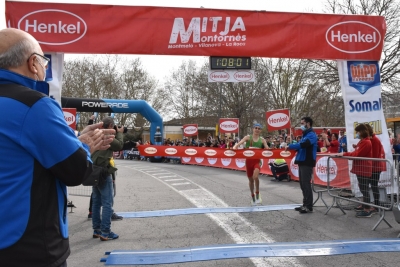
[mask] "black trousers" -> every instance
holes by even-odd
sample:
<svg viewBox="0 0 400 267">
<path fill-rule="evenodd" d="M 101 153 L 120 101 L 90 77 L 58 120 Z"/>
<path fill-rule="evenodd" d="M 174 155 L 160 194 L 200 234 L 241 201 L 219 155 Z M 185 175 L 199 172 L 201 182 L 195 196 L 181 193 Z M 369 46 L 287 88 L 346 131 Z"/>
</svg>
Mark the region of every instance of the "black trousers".
<svg viewBox="0 0 400 267">
<path fill-rule="evenodd" d="M 380 197 L 379 188 L 378 189 L 378 184 L 380 177 L 381 172 L 373 172 L 372 175 L 371 180 L 370 182 L 373 193 L 374 200 L 374 204 L 379 206 L 380 204 L 380 200 L 379 202 Z"/>
<path fill-rule="evenodd" d="M 303 206 L 307 207 L 308 208 L 312 208 L 313 204 L 313 194 L 311 184 L 311 180 L 313 172 L 314 167 L 305 165 L 298 165 L 299 167 L 299 173 L 300 187 L 302 191 L 303 195 Z"/>
</svg>

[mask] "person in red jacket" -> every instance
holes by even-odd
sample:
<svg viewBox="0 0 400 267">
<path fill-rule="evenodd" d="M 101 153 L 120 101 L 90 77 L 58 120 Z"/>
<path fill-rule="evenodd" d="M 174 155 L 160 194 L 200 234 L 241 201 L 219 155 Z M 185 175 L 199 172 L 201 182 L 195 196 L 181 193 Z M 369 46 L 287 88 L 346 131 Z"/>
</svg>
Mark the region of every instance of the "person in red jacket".
<svg viewBox="0 0 400 267">
<path fill-rule="evenodd" d="M 336 133 L 332 133 L 331 136 L 331 141 L 329 141 L 328 136 L 326 136 L 325 143 L 328 148 L 329 153 L 338 153 L 339 151 L 339 145 L 340 145 L 338 141 L 337 135 Z"/>
<path fill-rule="evenodd" d="M 372 161 L 372 170 L 371 187 L 373 192 L 374 202 L 375 205 L 379 206 L 379 200 L 380 198 L 378 184 L 380 177 L 381 172 L 387 171 L 386 170 L 386 162 L 384 161 Z M 366 124 L 368 130 L 371 137 L 372 151 L 372 157 L 374 158 L 381 159 L 385 159 L 385 152 L 382 144 L 379 138 L 374 134 L 373 129 L 369 124 Z M 377 212 L 376 208 L 372 208 L 371 211 L 373 212 Z"/>
<path fill-rule="evenodd" d="M 361 160 L 353 160 L 351 172 L 356 174 L 360 190 L 363 195 L 363 203 L 370 203 L 369 186 L 371 181 L 372 173 L 372 161 L 363 159 Z M 356 138 L 360 139 L 353 152 L 348 152 L 340 153 L 337 155 L 342 156 L 358 157 L 367 158 L 372 158 L 372 144 L 370 138 L 368 129 L 365 124 L 360 124 L 354 129 L 356 133 Z M 363 204 L 363 210 L 357 212 L 356 217 L 371 217 L 372 213 L 369 205 Z"/>
</svg>

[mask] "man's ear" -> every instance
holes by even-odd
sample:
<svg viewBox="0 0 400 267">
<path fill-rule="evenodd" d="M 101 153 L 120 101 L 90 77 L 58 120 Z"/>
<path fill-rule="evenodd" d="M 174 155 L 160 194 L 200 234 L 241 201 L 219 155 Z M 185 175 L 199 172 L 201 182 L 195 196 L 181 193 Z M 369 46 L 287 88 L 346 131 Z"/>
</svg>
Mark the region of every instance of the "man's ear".
<svg viewBox="0 0 400 267">
<path fill-rule="evenodd" d="M 31 73 L 36 74 L 38 73 L 38 71 L 35 61 L 36 56 L 34 55 L 32 55 L 28 60 L 27 65 L 28 63 L 28 69 Z"/>
</svg>

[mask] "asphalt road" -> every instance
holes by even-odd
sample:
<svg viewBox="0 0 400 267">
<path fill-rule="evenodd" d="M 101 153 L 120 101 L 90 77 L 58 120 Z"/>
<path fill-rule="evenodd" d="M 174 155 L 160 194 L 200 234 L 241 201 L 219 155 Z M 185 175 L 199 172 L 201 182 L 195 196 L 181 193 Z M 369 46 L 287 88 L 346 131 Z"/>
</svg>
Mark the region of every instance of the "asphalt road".
<svg viewBox="0 0 400 267">
<path fill-rule="evenodd" d="M 400 226 L 394 219 L 392 212 L 387 212 L 386 219 L 394 228 L 389 228 L 384 222 L 374 231 L 370 231 L 378 220 L 377 214 L 371 218 L 356 218 L 354 211 L 348 210 L 346 216 L 337 208 L 332 209 L 328 215 L 324 215 L 326 208 L 321 201 L 317 201 L 313 214 L 300 214 L 293 210 L 270 211 L 266 212 L 204 214 L 143 218 L 125 218 L 121 221 L 112 221 L 112 231 L 120 235 L 120 239 L 102 242 L 92 237 L 91 220 L 87 219 L 89 201 L 89 197 L 69 196 L 77 208 L 69 214 L 69 233 L 72 253 L 67 262 L 69 267 L 88 266 L 105 266 L 100 261 L 106 251 L 119 250 L 152 250 L 214 245 L 220 244 L 294 242 L 365 239 L 378 238 L 395 238 L 399 234 Z M 127 212 L 180 209 L 199 207 L 241 207 L 250 206 L 250 198 L 247 179 L 244 172 L 208 167 L 167 163 L 154 163 L 126 160 L 115 160 L 118 168 L 117 183 L 117 193 L 114 206 L 115 212 Z M 157 266 L 177 266 L 193 267 L 208 266 L 364 266 L 398 266 L 400 261 L 400 252 L 376 252 L 330 256 L 247 258 L 205 261 Z M 280 205 L 302 203 L 302 197 L 298 182 L 271 182 L 271 177 L 260 176 L 260 190 L 263 200 L 263 205 Z M 331 198 L 324 193 L 324 199 L 331 204 Z"/>
</svg>

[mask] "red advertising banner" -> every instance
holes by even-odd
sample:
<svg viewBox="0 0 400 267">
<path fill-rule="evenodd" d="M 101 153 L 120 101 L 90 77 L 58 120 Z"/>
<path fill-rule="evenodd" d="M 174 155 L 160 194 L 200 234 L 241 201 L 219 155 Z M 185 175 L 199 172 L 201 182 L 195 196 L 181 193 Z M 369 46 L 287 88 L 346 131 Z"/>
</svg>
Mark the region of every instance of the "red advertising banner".
<svg viewBox="0 0 400 267">
<path fill-rule="evenodd" d="M 239 119 L 237 118 L 220 118 L 219 121 L 219 125 L 220 133 L 239 133 Z"/>
<path fill-rule="evenodd" d="M 203 157 L 220 158 L 224 157 L 233 158 L 265 159 L 272 158 L 293 158 L 296 152 L 294 151 L 285 151 L 281 149 L 273 149 L 269 150 L 261 149 L 242 149 L 234 150 L 218 148 L 205 147 L 183 146 L 146 146 L 142 145 L 138 147 L 141 156 L 160 156 L 183 157 Z"/>
<path fill-rule="evenodd" d="M 331 158 L 328 169 L 327 161 L 329 154 L 321 154 L 323 153 L 317 155 L 317 161 L 316 166 L 314 169 L 314 183 L 318 185 L 327 186 L 328 171 L 329 173 L 330 186 L 337 188 L 351 188 L 348 165 L 348 161 L 346 159 L 338 158 Z M 241 158 L 207 158 L 194 156 L 190 157 L 187 156 L 180 159 L 183 164 L 189 164 L 222 168 L 246 171 L 245 163 L 245 159 Z M 293 180 L 299 180 L 299 174 L 298 165 L 294 163 L 294 158 L 284 158 L 289 167 L 291 178 Z M 269 163 L 274 162 L 275 158 L 271 158 L 269 159 L 262 159 L 262 164 L 260 173 L 272 176 L 272 174 Z"/>
<path fill-rule="evenodd" d="M 278 130 L 290 128 L 291 127 L 290 118 L 290 113 L 289 109 L 282 109 L 278 110 L 266 111 L 266 119 L 267 123 L 268 131 Z"/>
<path fill-rule="evenodd" d="M 76 130 L 76 109 L 74 108 L 62 108 L 64 116 L 65 119 L 68 125 L 74 130 Z"/>
<path fill-rule="evenodd" d="M 386 28 L 384 16 L 348 15 L 255 11 L 227 10 L 216 9 L 103 5 L 28 2 L 6 1 L 6 22 L 9 27 L 19 28 L 32 34 L 41 44 L 43 51 L 49 52 L 111 54 L 138 54 L 216 56 L 242 56 L 315 59 L 380 60 Z"/>
<path fill-rule="evenodd" d="M 184 131 L 183 135 L 188 137 L 191 136 L 197 136 L 198 134 L 198 124 L 185 124 L 187 125 L 183 125 L 183 133 Z"/>
</svg>

